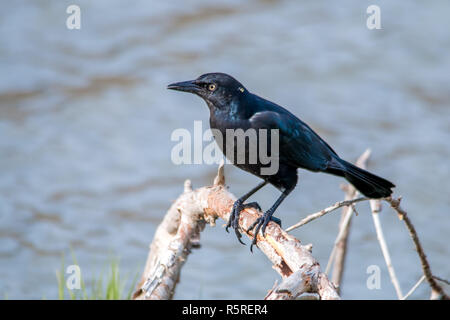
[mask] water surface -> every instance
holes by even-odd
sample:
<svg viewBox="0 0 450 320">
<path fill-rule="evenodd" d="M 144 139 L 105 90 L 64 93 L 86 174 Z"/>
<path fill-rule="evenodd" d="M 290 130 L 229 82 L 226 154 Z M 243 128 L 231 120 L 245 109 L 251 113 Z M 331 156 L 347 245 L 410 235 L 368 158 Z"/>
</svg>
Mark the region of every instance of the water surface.
<svg viewBox="0 0 450 320">
<path fill-rule="evenodd" d="M 382 11 L 382 30 L 366 29 L 366 7 L 373 3 L 366 1 L 335 2 L 259 1 L 184 1 L 80 1 L 83 29 L 71 31 L 65 27 L 67 1 L 13 1 L 0 12 L 0 294 L 13 298 L 57 298 L 56 274 L 63 252 L 69 263 L 71 247 L 87 280 L 100 273 L 113 255 L 121 257 L 121 271 L 131 276 L 141 271 L 155 230 L 171 203 L 182 191 L 184 179 L 189 178 L 196 187 L 211 184 L 217 167 L 210 165 L 174 165 L 170 160 L 172 130 L 179 128 L 193 129 L 194 120 L 202 120 L 207 128 L 208 111 L 204 103 L 197 97 L 165 90 L 167 83 L 191 79 L 203 73 L 217 71 L 233 74 L 251 91 L 285 106 L 313 127 L 345 160 L 354 161 L 367 147 L 372 149 L 371 170 L 393 181 L 418 231 L 434 272 L 441 277 L 450 278 L 448 236 L 450 222 L 448 217 L 450 183 L 449 160 L 450 154 L 450 29 L 448 1 L 406 2 L 378 1 Z M 215 228 L 208 227 L 202 234 L 202 248 L 193 252 L 183 269 L 175 299 L 262 298 L 278 277 L 260 251 L 252 255 L 219 225 Z M 343 298 L 396 298 L 380 250 L 367 204 L 359 204 L 359 215 L 353 222 L 343 286 Z M 332 176 L 301 172 L 298 187 L 277 211 L 287 227 L 309 214 L 344 198 L 338 185 L 344 181 Z M 386 208 L 381 215 L 385 234 L 403 291 L 407 292 L 421 276 L 420 264 L 406 229 L 393 213 Z M 336 212 L 292 233 L 305 243 L 314 243 L 313 253 L 325 267 L 336 234 L 339 216 Z M 241 195 L 258 183 L 258 179 L 230 166 L 226 168 L 228 186 L 234 194 Z M 368 290 L 366 268 L 374 264 L 381 267 L 381 290 Z M 253 197 L 265 209 L 278 197 L 278 190 L 267 187 Z M 429 288 L 423 284 L 412 297 L 429 298 Z"/>
</svg>

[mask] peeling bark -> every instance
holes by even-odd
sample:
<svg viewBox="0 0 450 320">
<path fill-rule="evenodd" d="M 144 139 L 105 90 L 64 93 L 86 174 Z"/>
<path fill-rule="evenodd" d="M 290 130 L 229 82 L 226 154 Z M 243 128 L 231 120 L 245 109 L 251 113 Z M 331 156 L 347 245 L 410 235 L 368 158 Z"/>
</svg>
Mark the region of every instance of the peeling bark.
<svg viewBox="0 0 450 320">
<path fill-rule="evenodd" d="M 226 189 L 222 163 L 212 186 L 192 190 L 189 180 L 185 184 L 185 191 L 172 205 L 155 234 L 144 271 L 137 290 L 133 295 L 133 299 L 170 299 L 173 295 L 180 271 L 191 249 L 198 244 L 200 233 L 207 222 L 214 227 L 216 219 L 220 218 L 227 221 L 234 202 L 236 198 Z M 257 235 L 257 245 L 273 264 L 273 268 L 283 277 L 283 291 L 286 297 L 294 298 L 306 292 L 318 294 L 321 299 L 339 299 L 336 289 L 325 274 L 321 272 L 319 263 L 311 254 L 312 245 L 302 245 L 300 241 L 282 230 L 277 224 L 270 222 L 267 227 L 265 237 L 260 234 Z M 251 238 L 253 237 L 253 232 L 244 232 L 262 213 L 252 208 L 247 208 L 241 212 L 239 222 L 241 232 Z"/>
</svg>

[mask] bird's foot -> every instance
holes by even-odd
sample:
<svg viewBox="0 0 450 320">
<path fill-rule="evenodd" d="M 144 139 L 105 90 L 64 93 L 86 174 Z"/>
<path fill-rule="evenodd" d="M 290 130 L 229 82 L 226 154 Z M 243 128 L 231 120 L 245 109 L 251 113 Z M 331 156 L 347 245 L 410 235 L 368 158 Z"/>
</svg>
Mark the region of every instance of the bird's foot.
<svg viewBox="0 0 450 320">
<path fill-rule="evenodd" d="M 269 222 L 272 221 L 279 225 L 281 228 L 281 220 L 277 218 L 272 216 L 272 212 L 268 211 L 261 215 L 263 216 L 258 217 L 252 225 L 247 229 L 247 233 L 254 229 L 255 229 L 254 235 L 250 248 L 251 253 L 252 251 L 253 245 L 256 245 L 257 240 L 257 236 L 260 230 L 262 231 L 263 238 L 265 235 L 265 230 Z"/>
<path fill-rule="evenodd" d="M 244 205 L 240 199 L 236 200 L 231 211 L 229 219 L 227 223 L 226 230 L 228 232 L 228 228 L 231 227 L 234 229 L 239 242 L 244 245 L 246 244 L 241 240 L 242 235 L 239 231 L 239 216 L 241 211 L 246 208 L 254 208 L 258 210 L 262 210 L 261 209 L 258 203 L 254 202 L 249 203 Z"/>
</svg>

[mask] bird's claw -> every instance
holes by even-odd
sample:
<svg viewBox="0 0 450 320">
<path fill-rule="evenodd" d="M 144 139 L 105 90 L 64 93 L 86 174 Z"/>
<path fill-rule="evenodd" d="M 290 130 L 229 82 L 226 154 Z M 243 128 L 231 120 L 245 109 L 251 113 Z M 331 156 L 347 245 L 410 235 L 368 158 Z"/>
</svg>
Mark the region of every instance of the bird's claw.
<svg viewBox="0 0 450 320">
<path fill-rule="evenodd" d="M 266 212 L 261 216 L 257 218 L 251 226 L 246 230 L 248 234 L 251 230 L 255 229 L 254 236 L 250 247 L 250 251 L 253 252 L 252 249 L 254 245 L 256 245 L 257 240 L 257 236 L 260 230 L 262 231 L 262 235 L 264 238 L 266 228 L 269 222 L 272 221 L 276 223 L 281 226 L 281 220 L 275 217 L 271 217 L 272 213 L 268 211 L 269 212 Z"/>
<path fill-rule="evenodd" d="M 259 211 L 261 211 L 261 208 L 257 202 L 251 202 L 243 205 L 243 209 L 249 208 L 253 208 Z"/>
<path fill-rule="evenodd" d="M 231 211 L 231 213 L 225 229 L 228 233 L 229 232 L 228 228 L 232 227 L 234 229 L 236 236 L 238 240 L 241 244 L 245 245 L 245 243 L 241 240 L 242 236 L 240 232 L 239 231 L 239 216 L 241 211 L 246 208 L 254 208 L 258 210 L 261 210 L 260 206 L 255 202 L 250 203 L 246 204 L 243 204 L 241 200 L 236 200 Z"/>
</svg>

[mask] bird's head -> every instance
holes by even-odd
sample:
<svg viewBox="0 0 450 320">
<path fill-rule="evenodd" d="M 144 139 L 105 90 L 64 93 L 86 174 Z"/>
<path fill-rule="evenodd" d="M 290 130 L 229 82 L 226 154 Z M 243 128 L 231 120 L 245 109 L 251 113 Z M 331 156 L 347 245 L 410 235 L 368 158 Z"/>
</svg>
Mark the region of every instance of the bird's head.
<svg viewBox="0 0 450 320">
<path fill-rule="evenodd" d="M 197 95 L 204 99 L 210 108 L 227 108 L 233 100 L 238 99 L 247 93 L 247 91 L 241 83 L 229 75 L 222 73 L 207 73 L 194 80 L 179 82 L 171 84 L 166 88 L 179 91 L 189 92 Z"/>
</svg>

